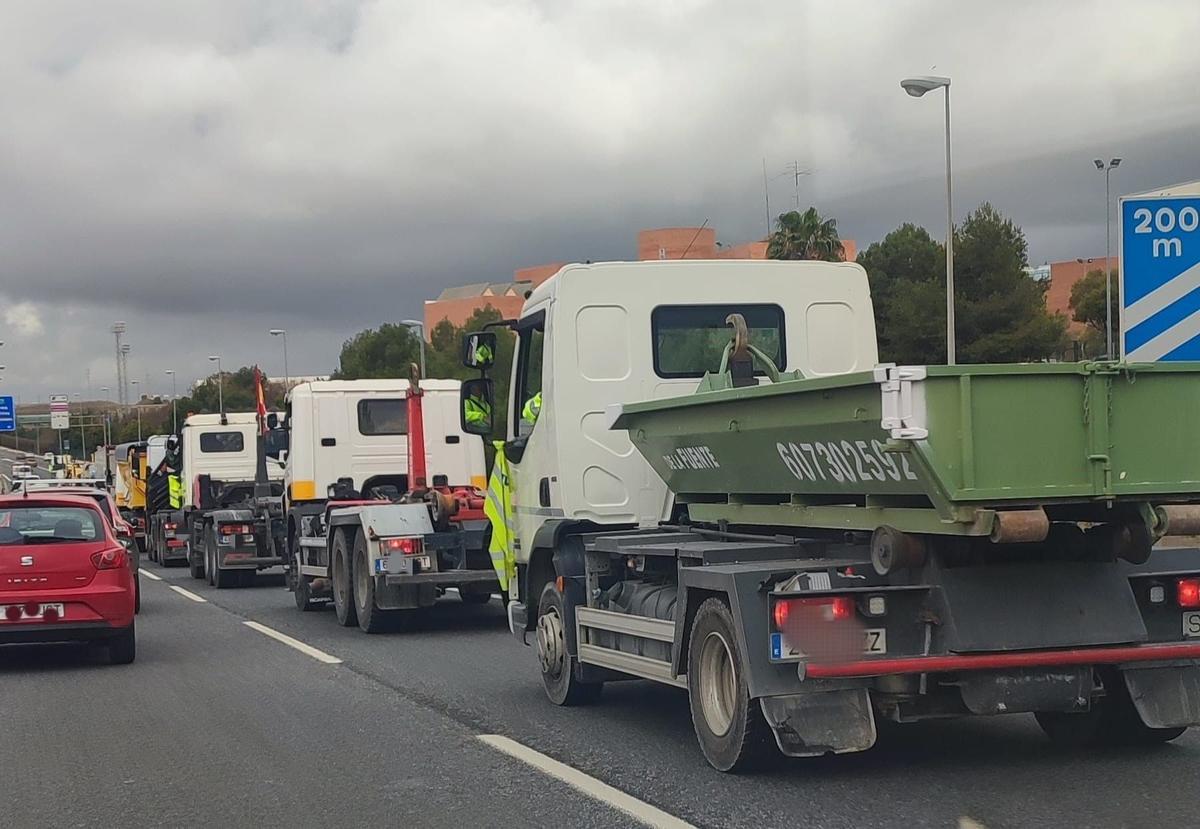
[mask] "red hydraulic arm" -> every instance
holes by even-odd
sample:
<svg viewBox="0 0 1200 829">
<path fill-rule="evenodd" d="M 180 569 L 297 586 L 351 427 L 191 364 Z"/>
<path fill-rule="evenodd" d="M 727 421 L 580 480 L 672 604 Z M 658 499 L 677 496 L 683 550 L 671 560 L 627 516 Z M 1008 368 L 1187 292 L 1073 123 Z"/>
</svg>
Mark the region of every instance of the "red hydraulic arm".
<svg viewBox="0 0 1200 829">
<path fill-rule="evenodd" d="M 408 490 L 413 491 L 424 491 L 427 487 L 427 469 L 423 423 L 422 390 L 419 383 L 420 377 L 417 365 L 412 366 L 409 392 L 407 397 L 408 441 Z"/>
</svg>

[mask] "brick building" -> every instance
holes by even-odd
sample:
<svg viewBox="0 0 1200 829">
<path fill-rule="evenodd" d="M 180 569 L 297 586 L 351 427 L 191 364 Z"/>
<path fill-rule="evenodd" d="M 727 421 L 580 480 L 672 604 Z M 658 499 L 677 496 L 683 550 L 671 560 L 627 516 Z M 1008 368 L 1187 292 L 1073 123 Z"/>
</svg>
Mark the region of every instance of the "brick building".
<svg viewBox="0 0 1200 829">
<path fill-rule="evenodd" d="M 1092 257 L 1092 258 L 1068 260 L 1050 263 L 1050 275 L 1045 297 L 1048 310 L 1052 313 L 1057 312 L 1064 314 L 1068 320 L 1068 334 L 1073 341 L 1081 339 L 1086 328 L 1084 324 L 1072 321 L 1073 312 L 1069 305 L 1071 288 L 1088 273 L 1095 270 L 1103 271 L 1106 266 L 1106 257 Z M 1109 266 L 1112 271 L 1117 269 L 1117 258 L 1113 257 Z"/>
<path fill-rule="evenodd" d="M 447 320 L 459 327 L 477 310 L 490 305 L 507 318 L 518 316 L 527 293 L 556 273 L 566 263 L 551 263 L 516 270 L 511 281 L 477 283 L 444 289 L 437 299 L 425 301 L 424 314 L 426 337 L 441 320 Z M 767 244 L 765 240 L 727 246 L 717 242 L 715 229 L 707 227 L 677 227 L 640 230 L 636 238 L 636 260 L 641 261 L 668 259 L 766 259 Z M 846 261 L 853 261 L 856 257 L 856 243 L 852 240 L 842 239 Z"/>
</svg>

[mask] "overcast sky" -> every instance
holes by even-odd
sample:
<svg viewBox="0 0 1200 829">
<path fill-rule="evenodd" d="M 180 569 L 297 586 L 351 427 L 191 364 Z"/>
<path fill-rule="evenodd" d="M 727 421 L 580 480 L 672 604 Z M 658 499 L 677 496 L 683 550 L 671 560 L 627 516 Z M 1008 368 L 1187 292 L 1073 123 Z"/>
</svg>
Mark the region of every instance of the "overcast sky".
<svg viewBox="0 0 1200 829">
<path fill-rule="evenodd" d="M 837 218 L 842 234 L 865 246 L 906 220 L 945 236 L 941 95 L 910 99 L 897 84 L 910 73 L 952 75 L 956 215 L 988 198 L 1025 228 L 1033 263 L 1104 253 L 1104 181 L 1090 159 L 1121 154 L 1114 195 L 1200 177 L 1200 2 L 1003 2 L 667 0 L 430 0 L 426 2 L 7 0 L 0 5 L 0 335 L 3 388 L 27 401 L 50 394 L 116 386 L 111 322 L 129 324 L 130 376 L 169 392 L 168 367 L 187 380 L 210 371 L 205 356 L 219 352 L 228 368 L 254 362 L 281 376 L 281 349 L 268 328 L 287 328 L 292 374 L 328 373 L 345 338 L 364 328 L 421 314 L 421 303 L 448 285 L 509 278 L 514 268 L 546 261 L 631 258 L 639 227 L 712 224 L 723 242 L 741 242 L 764 234 L 762 160 L 766 158 L 774 213 L 792 205 L 793 182 L 781 174 L 792 160 L 814 172 L 801 180 L 801 201 Z"/>
</svg>

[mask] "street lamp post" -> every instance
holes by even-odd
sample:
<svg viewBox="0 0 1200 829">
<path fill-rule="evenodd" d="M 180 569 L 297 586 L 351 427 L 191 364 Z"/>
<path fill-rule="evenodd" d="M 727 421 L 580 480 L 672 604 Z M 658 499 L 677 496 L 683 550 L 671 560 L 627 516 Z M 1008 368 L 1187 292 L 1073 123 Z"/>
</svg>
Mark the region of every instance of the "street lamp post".
<svg viewBox="0 0 1200 829">
<path fill-rule="evenodd" d="M 75 393 L 74 396 L 79 406 L 79 414 L 78 412 L 80 431 L 81 435 L 80 454 L 81 459 L 86 455 L 86 439 L 84 421 L 84 411 L 82 402 L 79 393 Z"/>
<path fill-rule="evenodd" d="M 951 160 L 950 103 L 951 78 L 936 76 L 921 76 L 901 80 L 901 86 L 907 94 L 913 97 L 920 97 L 934 89 L 945 88 L 945 135 L 947 226 L 946 249 L 947 355 L 947 365 L 956 364 L 955 343 L 955 333 L 953 255 L 952 169 Z"/>
<path fill-rule="evenodd" d="M 142 427 L 140 403 L 140 396 L 138 392 L 139 381 L 135 379 L 128 381 L 133 388 L 134 407 L 135 407 L 137 419 L 137 438 L 139 442 L 142 440 Z"/>
<path fill-rule="evenodd" d="M 217 366 L 218 385 L 219 405 L 219 413 L 224 416 L 223 401 L 223 380 L 221 363 L 221 359 L 220 355 L 210 355 L 207 360 L 216 362 Z"/>
<path fill-rule="evenodd" d="M 108 410 L 105 411 L 104 432 L 104 442 L 107 447 L 111 442 L 111 436 L 109 430 L 110 423 Z M 106 386 L 102 386 L 100 390 L 102 394 L 106 397 L 110 389 Z"/>
<path fill-rule="evenodd" d="M 420 370 L 421 378 L 426 378 L 426 356 L 424 330 L 424 322 L 417 320 L 407 319 L 409 320 L 401 320 L 401 324 L 418 331 L 420 353 Z"/>
<path fill-rule="evenodd" d="M 1105 198 L 1106 252 L 1105 267 L 1106 299 L 1106 355 L 1107 359 L 1113 359 L 1113 332 L 1111 308 L 1112 304 L 1111 287 L 1111 220 L 1110 177 L 1111 171 L 1120 165 L 1122 158 L 1116 157 L 1111 159 L 1107 165 L 1100 159 L 1095 159 L 1093 163 L 1098 170 L 1105 172 Z"/>
<path fill-rule="evenodd" d="M 273 336 L 278 336 L 282 337 L 285 378 L 285 396 L 290 386 L 290 375 L 288 365 L 287 338 L 287 333 L 285 329 L 270 329 L 269 334 Z"/>
<path fill-rule="evenodd" d="M 173 434 L 178 434 L 177 409 L 176 372 L 172 369 L 168 369 L 164 372 L 172 378 L 172 405 L 173 427 Z"/>
</svg>

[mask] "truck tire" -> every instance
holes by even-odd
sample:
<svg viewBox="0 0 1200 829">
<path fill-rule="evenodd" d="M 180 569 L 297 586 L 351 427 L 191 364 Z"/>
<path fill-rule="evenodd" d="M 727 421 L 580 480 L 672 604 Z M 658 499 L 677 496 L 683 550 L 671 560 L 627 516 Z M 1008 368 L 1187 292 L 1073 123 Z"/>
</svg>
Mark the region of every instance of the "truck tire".
<svg viewBox="0 0 1200 829">
<path fill-rule="evenodd" d="M 348 627 L 358 624 L 355 602 L 352 567 L 352 561 L 347 546 L 345 531 L 340 529 L 335 532 L 332 554 L 331 568 L 332 572 L 332 590 L 336 616 L 339 624 Z"/>
<path fill-rule="evenodd" d="M 1052 742 L 1072 748 L 1082 748 L 1130 745 L 1150 745 L 1168 742 L 1181 736 L 1187 729 L 1183 727 L 1169 728 L 1152 728 L 1144 724 L 1130 696 L 1124 678 L 1118 670 L 1097 670 L 1098 677 L 1106 695 L 1093 703 L 1089 711 L 1081 713 L 1051 712 L 1037 712 L 1035 717 L 1039 725 Z"/>
<path fill-rule="evenodd" d="M 190 575 L 194 579 L 205 579 L 205 560 L 203 556 L 203 550 L 196 550 L 196 543 L 194 535 L 189 534 L 188 549 L 187 557 Z"/>
<path fill-rule="evenodd" d="M 701 604 L 694 619 L 689 640 L 687 683 L 694 730 L 704 756 L 715 769 L 724 772 L 738 772 L 760 767 L 778 754 L 773 735 L 757 701 L 750 698 L 733 616 L 726 602 L 719 598 L 709 598 Z"/>
<path fill-rule="evenodd" d="M 565 598 L 552 580 L 544 588 L 539 601 L 538 619 L 536 631 L 537 649 L 543 683 L 547 695 L 554 704 L 562 706 L 584 705 L 596 702 L 601 696 L 604 683 L 584 683 L 574 676 L 575 658 L 568 653 L 565 635 Z"/>
<path fill-rule="evenodd" d="M 354 601 L 358 624 L 361 630 L 370 634 L 379 633 L 389 629 L 394 620 L 396 611 L 382 610 L 376 606 L 375 595 L 375 580 L 370 568 L 368 560 L 366 539 L 363 533 L 357 533 L 353 553 Z"/>
<path fill-rule="evenodd" d="M 461 601 L 466 604 L 473 605 L 485 605 L 491 601 L 491 589 L 473 590 L 460 586 L 458 590 Z"/>
<path fill-rule="evenodd" d="M 206 525 L 204 529 L 203 542 L 205 569 L 208 584 L 215 587 L 216 583 L 216 578 L 218 569 L 216 565 L 213 545 L 210 531 L 211 527 Z"/>
</svg>

